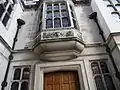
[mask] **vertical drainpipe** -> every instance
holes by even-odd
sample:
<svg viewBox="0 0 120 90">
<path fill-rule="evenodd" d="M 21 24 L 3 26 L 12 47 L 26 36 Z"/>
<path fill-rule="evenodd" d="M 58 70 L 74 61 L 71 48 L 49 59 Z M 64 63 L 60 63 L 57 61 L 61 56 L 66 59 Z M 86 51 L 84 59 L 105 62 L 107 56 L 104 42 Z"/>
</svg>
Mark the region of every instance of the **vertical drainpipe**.
<svg viewBox="0 0 120 90">
<path fill-rule="evenodd" d="M 13 52 L 12 52 L 14 49 L 17 39 L 18 34 L 21 27 L 21 26 L 25 24 L 25 22 L 21 19 L 17 19 L 17 29 L 13 42 L 12 50 L 8 58 L 9 59 L 6 70 L 5 74 L 4 79 L 1 85 L 1 87 L 2 85 L 1 90 L 5 90 L 5 86 L 6 87 L 8 83 L 7 84 L 7 79 L 10 66 L 11 61 L 13 58 Z"/>
<path fill-rule="evenodd" d="M 120 80 L 120 73 L 115 63 L 115 61 L 112 55 L 112 53 L 109 46 L 106 44 L 105 44 L 106 50 L 106 51 L 108 54 L 110 58 L 112 63 L 115 70 L 115 74 L 118 79 Z M 97 16 L 97 12 L 93 12 L 93 13 L 89 15 L 89 18 L 94 20 L 97 25 L 99 29 L 99 33 L 101 36 L 104 42 L 105 43 L 106 43 L 105 37 L 104 36 L 103 31 L 100 26 L 98 22 Z"/>
</svg>

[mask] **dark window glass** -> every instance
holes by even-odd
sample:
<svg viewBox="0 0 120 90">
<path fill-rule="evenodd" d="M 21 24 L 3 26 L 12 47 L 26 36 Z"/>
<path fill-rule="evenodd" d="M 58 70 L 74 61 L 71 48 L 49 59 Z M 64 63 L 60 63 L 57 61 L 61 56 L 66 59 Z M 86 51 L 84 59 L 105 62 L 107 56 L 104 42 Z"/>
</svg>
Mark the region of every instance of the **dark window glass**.
<svg viewBox="0 0 120 90">
<path fill-rule="evenodd" d="M 61 27 L 61 23 L 59 18 L 55 18 L 57 19 L 54 19 L 54 26 L 55 28 L 60 27 Z"/>
<path fill-rule="evenodd" d="M 42 3 L 41 10 L 41 14 L 43 11 L 43 5 Z"/>
<path fill-rule="evenodd" d="M 59 10 L 59 4 L 54 4 L 54 10 Z"/>
<path fill-rule="evenodd" d="M 22 82 L 21 87 L 21 89 L 19 90 L 28 90 L 28 82 Z"/>
<path fill-rule="evenodd" d="M 2 4 L 0 4 L 0 18 L 1 18 L 5 10 Z"/>
<path fill-rule="evenodd" d="M 30 72 L 29 68 L 24 68 L 23 72 L 22 79 L 29 79 Z"/>
<path fill-rule="evenodd" d="M 93 73 L 94 74 L 100 74 L 100 70 L 98 64 L 95 62 L 94 61 L 91 65 Z"/>
<path fill-rule="evenodd" d="M 10 5 L 7 11 L 8 11 L 9 14 L 11 14 L 12 10 L 12 6 Z"/>
<path fill-rule="evenodd" d="M 61 4 L 61 10 L 67 10 L 66 4 L 62 3 L 64 4 Z"/>
<path fill-rule="evenodd" d="M 105 62 L 100 62 L 100 66 L 101 66 L 102 73 L 109 73 L 107 66 Z"/>
<path fill-rule="evenodd" d="M 52 11 L 48 11 L 50 12 L 47 12 L 47 19 L 52 19 Z"/>
<path fill-rule="evenodd" d="M 74 19 L 74 15 L 72 11 L 71 14 Z"/>
<path fill-rule="evenodd" d="M 107 88 L 107 90 L 116 90 L 111 77 L 112 76 L 106 75 L 104 77 Z"/>
<path fill-rule="evenodd" d="M 16 1 L 17 0 L 12 0 L 15 5 Z"/>
<path fill-rule="evenodd" d="M 60 15 L 59 11 L 54 11 L 54 16 L 55 18 L 59 18 L 60 16 Z"/>
<path fill-rule="evenodd" d="M 105 90 L 105 89 L 101 76 L 97 76 L 95 77 L 95 81 L 97 88 L 97 90 Z"/>
<path fill-rule="evenodd" d="M 11 90 L 18 90 L 19 84 L 18 82 L 13 82 L 11 86 Z"/>
<path fill-rule="evenodd" d="M 46 28 L 53 28 L 53 24 L 52 19 L 47 19 L 46 22 Z"/>
<path fill-rule="evenodd" d="M 63 10 L 61 11 L 62 17 L 68 17 L 68 12 L 66 10 Z"/>
<path fill-rule="evenodd" d="M 8 2 L 9 1 L 5 1 L 4 4 L 5 8 L 7 6 Z"/>
<path fill-rule="evenodd" d="M 2 23 L 6 26 L 9 19 L 10 18 L 8 13 L 6 13 L 2 21 Z"/>
<path fill-rule="evenodd" d="M 68 18 L 62 18 L 62 21 L 63 27 L 67 27 L 70 26 L 70 22 Z"/>
<path fill-rule="evenodd" d="M 17 68 L 19 69 L 16 69 L 14 73 L 14 77 L 13 80 L 20 80 L 21 70 L 22 69 Z"/>
<path fill-rule="evenodd" d="M 71 5 L 70 6 L 71 11 L 73 11 L 73 9 Z"/>
<path fill-rule="evenodd" d="M 73 19 L 74 28 L 77 29 L 77 27 L 76 20 Z"/>
<path fill-rule="evenodd" d="M 39 32 L 42 28 L 42 22 L 40 22 L 39 27 Z"/>
<path fill-rule="evenodd" d="M 52 10 L 52 5 L 47 5 L 47 10 L 50 11 Z"/>
</svg>

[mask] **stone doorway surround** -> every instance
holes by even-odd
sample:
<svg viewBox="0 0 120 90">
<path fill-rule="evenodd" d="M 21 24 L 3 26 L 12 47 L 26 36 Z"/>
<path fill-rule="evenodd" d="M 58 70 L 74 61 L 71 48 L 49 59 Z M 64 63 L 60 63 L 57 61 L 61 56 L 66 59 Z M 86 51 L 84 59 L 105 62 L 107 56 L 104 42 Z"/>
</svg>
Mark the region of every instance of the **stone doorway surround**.
<svg viewBox="0 0 120 90">
<path fill-rule="evenodd" d="M 34 89 L 35 90 L 44 90 L 44 73 L 58 71 L 62 71 L 60 70 L 65 71 L 77 71 L 78 73 L 79 80 L 81 89 L 79 90 L 89 90 L 88 82 L 87 79 L 85 69 L 84 62 L 82 61 L 63 61 L 59 62 L 49 62 L 42 64 L 36 64 L 35 73 Z"/>
</svg>

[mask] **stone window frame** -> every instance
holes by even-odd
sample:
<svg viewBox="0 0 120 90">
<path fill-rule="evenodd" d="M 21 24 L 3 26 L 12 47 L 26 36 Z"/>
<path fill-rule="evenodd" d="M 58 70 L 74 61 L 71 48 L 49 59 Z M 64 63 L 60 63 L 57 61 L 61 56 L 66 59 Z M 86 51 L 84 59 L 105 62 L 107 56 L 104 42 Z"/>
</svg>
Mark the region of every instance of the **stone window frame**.
<svg viewBox="0 0 120 90">
<path fill-rule="evenodd" d="M 111 79 L 113 86 L 113 88 L 115 88 L 114 90 L 116 90 L 116 85 L 115 87 L 114 81 L 112 77 L 112 75 L 109 69 L 108 63 L 107 60 L 101 60 L 103 61 L 99 60 L 91 60 L 90 62 L 90 66 L 92 71 L 94 82 L 97 90 L 96 82 L 95 81 L 95 77 L 96 77 L 100 76 L 103 84 L 104 88 L 103 90 L 107 90 L 107 86 L 105 80 L 105 76 L 109 76 Z M 94 73 L 92 69 L 94 69 L 92 67 L 92 63 L 97 63 L 98 64 L 99 72 L 98 73 Z M 104 62 L 106 65 L 108 72 L 104 72 L 103 74 L 103 72 L 100 65 L 101 62 Z M 99 88 L 98 90 L 100 90 Z"/>
<path fill-rule="evenodd" d="M 79 80 L 81 88 L 81 90 L 88 90 L 89 89 L 89 85 L 87 79 L 85 70 L 84 66 L 84 62 L 82 61 L 66 61 L 62 62 L 63 61 L 59 62 L 53 62 L 49 63 L 51 62 L 42 64 L 36 64 L 35 71 L 35 77 L 34 86 L 34 90 L 44 90 L 44 73 L 58 71 L 62 70 L 63 71 L 73 71 L 73 70 L 78 72 Z"/>
<path fill-rule="evenodd" d="M 21 85 L 23 82 L 27 82 L 28 84 L 28 90 L 29 90 L 30 85 L 29 87 L 30 81 L 31 77 L 30 79 L 31 73 L 31 66 L 30 65 L 26 65 L 24 66 L 14 66 L 13 69 L 12 79 L 10 83 L 10 87 L 9 90 L 11 90 L 12 84 L 12 83 L 17 82 L 19 86 L 18 85 L 18 90 L 21 90 Z M 23 73 L 23 72 L 25 68 L 28 68 L 29 70 L 29 78 L 27 79 L 22 79 Z M 21 71 L 20 75 L 20 79 L 18 80 L 14 80 L 14 76 L 15 72 L 16 69 L 20 69 Z"/>
</svg>

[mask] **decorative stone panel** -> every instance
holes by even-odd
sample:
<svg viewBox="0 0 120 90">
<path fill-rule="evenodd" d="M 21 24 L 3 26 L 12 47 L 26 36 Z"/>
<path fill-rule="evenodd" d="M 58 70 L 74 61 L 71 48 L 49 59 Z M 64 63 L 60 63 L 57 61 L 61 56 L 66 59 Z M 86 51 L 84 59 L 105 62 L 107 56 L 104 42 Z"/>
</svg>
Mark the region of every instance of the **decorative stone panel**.
<svg viewBox="0 0 120 90">
<path fill-rule="evenodd" d="M 65 38 L 75 37 L 82 40 L 82 34 L 76 30 L 57 30 L 53 31 L 45 31 L 41 32 L 41 40 L 52 39 Z"/>
</svg>

